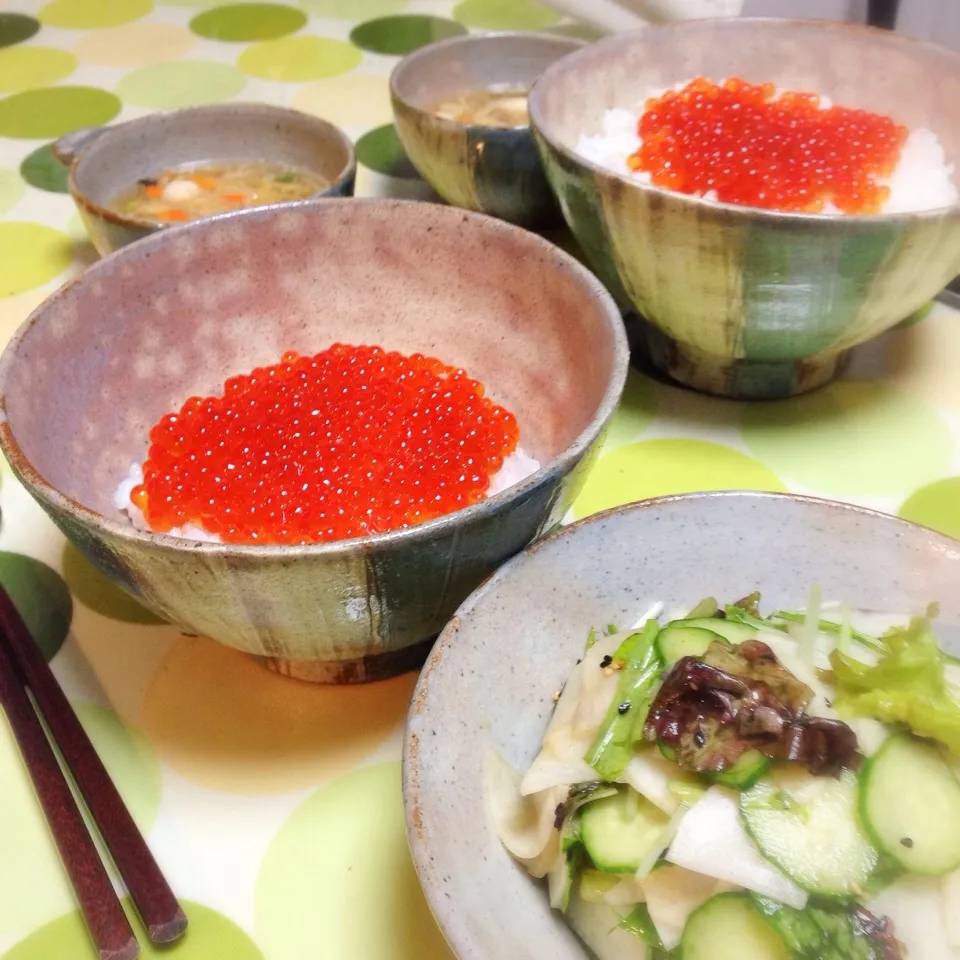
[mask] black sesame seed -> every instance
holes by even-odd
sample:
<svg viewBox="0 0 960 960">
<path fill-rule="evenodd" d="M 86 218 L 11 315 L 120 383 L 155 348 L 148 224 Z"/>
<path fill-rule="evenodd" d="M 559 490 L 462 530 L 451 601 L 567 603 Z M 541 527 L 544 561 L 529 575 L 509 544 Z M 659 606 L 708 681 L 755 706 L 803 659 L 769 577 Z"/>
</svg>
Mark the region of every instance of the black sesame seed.
<svg viewBox="0 0 960 960">
<path fill-rule="evenodd" d="M 603 668 L 607 667 L 611 665 L 613 658 L 609 655 L 605 655 L 600 662 L 600 667 Z"/>
<path fill-rule="evenodd" d="M 914 842 L 910 837 L 905 837 L 900 840 L 901 845 L 907 848 L 911 848 L 914 846 Z"/>
<path fill-rule="evenodd" d="M 630 709 L 631 706 L 630 702 L 623 702 L 618 705 L 617 709 L 619 714 L 622 715 L 626 714 Z"/>
</svg>

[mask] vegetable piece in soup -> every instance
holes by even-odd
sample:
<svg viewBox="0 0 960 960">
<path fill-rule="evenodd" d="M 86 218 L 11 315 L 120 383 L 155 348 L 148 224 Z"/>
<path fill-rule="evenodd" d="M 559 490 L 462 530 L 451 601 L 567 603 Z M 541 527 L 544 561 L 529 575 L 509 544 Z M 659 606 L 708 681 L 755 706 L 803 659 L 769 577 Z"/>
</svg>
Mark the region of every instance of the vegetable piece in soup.
<svg viewBox="0 0 960 960">
<path fill-rule="evenodd" d="M 327 187 L 329 182 L 316 174 L 281 164 L 262 161 L 229 161 L 164 169 L 154 176 L 142 178 L 116 196 L 109 205 L 118 214 L 142 219 L 168 222 L 189 220 L 237 208 L 302 199 Z"/>
<path fill-rule="evenodd" d="M 528 125 L 529 121 L 527 102 L 527 89 L 511 87 L 510 88 L 480 89 L 468 90 L 457 96 L 445 99 L 436 104 L 430 111 L 440 117 L 463 123 L 497 127 L 518 127 Z"/>
</svg>

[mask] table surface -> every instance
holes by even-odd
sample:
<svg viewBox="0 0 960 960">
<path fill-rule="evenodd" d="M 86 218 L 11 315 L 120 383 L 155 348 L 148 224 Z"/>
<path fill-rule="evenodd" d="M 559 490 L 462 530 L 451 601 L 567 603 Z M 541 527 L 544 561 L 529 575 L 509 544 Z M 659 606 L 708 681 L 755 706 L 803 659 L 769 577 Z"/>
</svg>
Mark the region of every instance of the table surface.
<svg viewBox="0 0 960 960">
<path fill-rule="evenodd" d="M 11 590 L 191 918 L 190 933 L 175 956 L 200 960 L 443 960 L 449 956 L 420 893 L 404 841 L 399 764 L 404 715 L 415 676 L 357 688 L 321 688 L 280 678 L 235 652 L 162 623 L 103 579 L 64 539 L 3 466 L 0 482 L 0 580 Z M 204 0 L 60 0 L 0 0 L 0 345 L 47 294 L 94 259 L 48 144 L 69 129 L 174 106 L 235 98 L 284 104 L 326 116 L 358 139 L 360 194 L 427 195 L 404 159 L 390 125 L 387 76 L 398 55 L 434 37 L 471 29 L 524 28 L 577 29 L 530 0 L 300 0 L 300 5 L 212 9 Z M 846 378 L 805 399 L 750 405 L 701 397 L 633 372 L 604 452 L 575 507 L 576 516 L 647 496 L 706 489 L 743 488 L 798 491 L 845 500 L 901 514 L 960 537 L 960 376 L 960 316 L 939 303 L 859 352 Z M 0 960 L 82 960 L 93 955 L 8 729 L 0 726 Z"/>
</svg>

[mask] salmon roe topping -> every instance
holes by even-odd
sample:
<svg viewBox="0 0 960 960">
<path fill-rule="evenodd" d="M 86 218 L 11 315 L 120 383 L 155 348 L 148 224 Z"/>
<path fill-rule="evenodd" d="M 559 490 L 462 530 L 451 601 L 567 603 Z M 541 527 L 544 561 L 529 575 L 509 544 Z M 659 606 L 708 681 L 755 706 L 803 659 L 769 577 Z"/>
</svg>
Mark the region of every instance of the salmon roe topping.
<svg viewBox="0 0 960 960">
<path fill-rule="evenodd" d="M 231 543 L 305 543 L 359 536 L 412 525 L 482 500 L 491 477 L 517 445 L 518 430 L 514 415 L 484 396 L 483 384 L 431 357 L 386 352 L 379 347 L 336 344 L 312 357 L 286 352 L 279 363 L 228 379 L 222 396 L 190 397 L 178 412 L 165 414 L 152 428 L 142 483 L 131 491 L 131 501 L 142 510 L 149 527 L 159 532 L 191 522 Z"/>
<path fill-rule="evenodd" d="M 689 194 L 712 194 L 718 201 L 786 211 L 822 212 L 829 203 L 841 213 L 877 213 L 889 195 L 889 188 L 878 181 L 893 174 L 908 131 L 885 116 L 839 106 L 822 107 L 818 95 L 788 91 L 777 96 L 773 83 L 751 84 L 735 77 L 719 84 L 697 77 L 681 88 L 647 100 L 637 128 L 643 143 L 626 161 L 630 170 L 650 173 L 652 184 Z"/>
</svg>

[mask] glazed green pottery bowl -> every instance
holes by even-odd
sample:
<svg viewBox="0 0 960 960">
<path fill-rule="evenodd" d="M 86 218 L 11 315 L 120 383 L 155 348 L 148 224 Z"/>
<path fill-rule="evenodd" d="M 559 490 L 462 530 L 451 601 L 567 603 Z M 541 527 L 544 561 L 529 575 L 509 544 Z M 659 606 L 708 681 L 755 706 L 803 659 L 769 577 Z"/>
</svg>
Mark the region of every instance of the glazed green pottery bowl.
<svg viewBox="0 0 960 960">
<path fill-rule="evenodd" d="M 437 115 L 435 106 L 470 91 L 497 90 L 527 91 L 546 67 L 584 45 L 581 41 L 554 35 L 520 32 L 457 37 L 425 46 L 408 55 L 394 69 L 389 82 L 397 133 L 413 165 L 439 196 L 452 205 L 492 215 L 526 227 L 563 223 L 557 203 L 545 176 L 529 125 L 505 127 L 466 122 Z"/>
<path fill-rule="evenodd" d="M 326 199 L 240 211 L 161 231 L 104 259 L 42 304 L 21 327 L 0 358 L 0 446 L 19 479 L 75 546 L 105 574 L 161 616 L 183 628 L 267 660 L 278 671 L 313 681 L 348 682 L 382 677 L 419 665 L 433 638 L 467 594 L 509 557 L 560 522 L 580 488 L 623 389 L 629 356 L 621 316 L 610 296 L 590 272 L 547 241 L 501 221 L 436 204 L 389 200 Z M 338 341 L 431 355 L 468 371 L 517 416 L 522 446 L 541 466 L 525 480 L 471 506 L 409 528 L 348 540 L 302 545 L 249 545 L 206 542 L 136 529 L 115 503 L 115 492 L 133 463 L 144 460 L 150 424 L 191 396 L 219 393 L 226 378 L 278 360 L 287 349 L 310 356 Z"/>
<path fill-rule="evenodd" d="M 77 130 L 62 136 L 54 145 L 55 153 L 68 169 L 68 186 L 92 243 L 102 256 L 166 227 L 164 223 L 117 212 L 109 206 L 116 196 L 141 178 L 154 176 L 162 170 L 191 164 L 232 161 L 265 161 L 299 169 L 320 176 L 328 185 L 314 196 L 351 196 L 354 190 L 356 162 L 352 140 L 334 124 L 306 113 L 265 104 L 242 102 L 191 107 L 156 113 L 118 124 Z"/>
<path fill-rule="evenodd" d="M 679 382 L 708 393 L 741 398 L 776 398 L 810 391 L 839 375 L 849 349 L 887 330 L 926 303 L 960 271 L 960 204 L 914 213 L 841 216 L 781 212 L 714 202 L 650 185 L 595 165 L 576 152 L 580 136 L 600 133 L 605 110 L 623 108 L 639 113 L 643 96 L 701 75 L 716 80 L 733 76 L 826 95 L 839 104 L 887 114 L 911 129 L 928 128 L 939 137 L 950 165 L 960 160 L 960 55 L 889 32 L 844 24 L 813 21 L 717 19 L 683 22 L 610 37 L 574 53 L 546 69 L 529 97 L 531 121 L 547 172 L 566 219 L 598 275 L 623 305 L 633 306 L 647 320 L 644 349 L 656 366 Z"/>
</svg>

